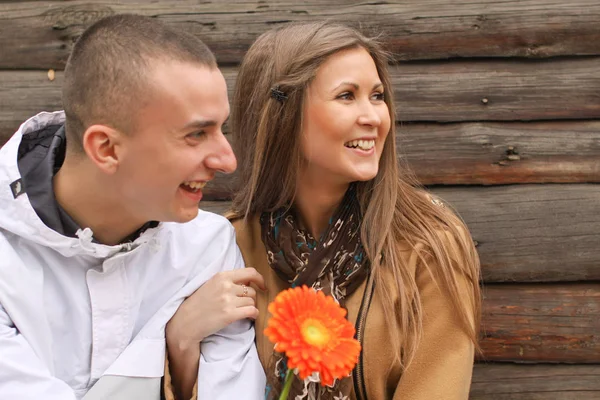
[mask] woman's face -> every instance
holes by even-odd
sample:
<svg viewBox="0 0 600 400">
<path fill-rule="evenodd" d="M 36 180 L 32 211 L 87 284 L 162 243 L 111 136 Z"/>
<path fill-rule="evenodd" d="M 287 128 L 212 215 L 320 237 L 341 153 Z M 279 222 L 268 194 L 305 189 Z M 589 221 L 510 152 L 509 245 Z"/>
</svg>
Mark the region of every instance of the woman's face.
<svg viewBox="0 0 600 400">
<path fill-rule="evenodd" d="M 304 161 L 300 176 L 307 183 L 312 182 L 338 185 L 358 181 L 372 180 L 378 172 L 379 162 L 391 122 L 387 104 L 384 101 L 384 89 L 372 57 L 364 48 L 355 48 L 338 52 L 329 57 L 318 69 L 315 78 L 308 87 L 304 104 L 301 149 Z"/>
</svg>

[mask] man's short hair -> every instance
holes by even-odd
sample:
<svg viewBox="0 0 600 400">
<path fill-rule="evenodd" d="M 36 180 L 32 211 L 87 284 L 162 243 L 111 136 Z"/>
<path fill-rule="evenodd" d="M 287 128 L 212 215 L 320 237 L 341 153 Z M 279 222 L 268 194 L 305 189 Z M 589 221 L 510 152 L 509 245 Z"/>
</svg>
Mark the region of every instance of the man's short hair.
<svg viewBox="0 0 600 400">
<path fill-rule="evenodd" d="M 138 15 L 128 14 L 120 14 L 101 19 L 88 28 L 76 42 L 66 65 L 62 97 L 63 105 L 66 115 L 67 141 L 73 149 L 82 151 L 82 136 L 86 129 L 93 124 L 103 124 L 127 133 L 133 129 L 135 112 L 149 86 L 148 75 L 156 61 L 174 61 L 194 63 L 211 68 L 216 68 L 216 60 L 209 48 L 197 37 L 170 27 L 154 19 Z"/>
</svg>

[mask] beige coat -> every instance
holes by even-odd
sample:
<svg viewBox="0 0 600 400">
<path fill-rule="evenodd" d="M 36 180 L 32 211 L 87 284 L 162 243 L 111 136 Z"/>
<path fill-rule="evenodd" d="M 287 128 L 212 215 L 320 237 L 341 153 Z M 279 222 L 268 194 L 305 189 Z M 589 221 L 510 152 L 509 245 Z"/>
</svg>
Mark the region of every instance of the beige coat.
<svg viewBox="0 0 600 400">
<path fill-rule="evenodd" d="M 375 290 L 364 327 L 363 352 L 363 368 L 365 389 L 368 400 L 468 400 L 474 355 L 474 347 L 468 336 L 460 327 L 459 320 L 448 299 L 435 284 L 427 269 L 422 266 L 415 252 L 406 244 L 401 244 L 400 252 L 405 255 L 408 265 L 415 277 L 420 293 L 424 315 L 423 326 L 424 331 L 414 359 L 403 375 L 388 346 L 389 340 L 382 304 Z M 257 217 L 247 223 L 242 220 L 233 222 L 237 236 L 237 240 L 247 267 L 255 267 L 265 278 L 268 293 L 258 292 L 257 305 L 260 314 L 255 326 L 257 348 L 263 367 L 267 366 L 274 347 L 263 334 L 269 317 L 268 305 L 281 290 L 287 289 L 289 285 L 280 279 L 268 265 L 265 248 L 261 238 L 261 227 Z M 367 285 L 366 281 L 351 295 L 346 299 L 349 320 L 355 324 Z M 165 374 L 165 392 L 167 400 L 174 400 L 167 363 Z M 448 248 L 452 251 L 455 241 L 446 234 Z M 462 283 L 465 293 L 470 293 L 469 284 L 463 278 Z M 356 395 L 352 392 L 352 398 L 356 400 Z"/>
<path fill-rule="evenodd" d="M 398 363 L 394 361 L 393 356 L 388 345 L 389 340 L 382 304 L 375 290 L 365 324 L 363 346 L 363 367 L 366 393 L 369 400 L 391 399 L 398 400 L 451 400 L 468 399 L 474 356 L 474 347 L 467 334 L 460 328 L 459 319 L 453 309 L 449 300 L 434 283 L 431 276 L 421 264 L 415 252 L 405 245 L 401 249 L 407 260 L 407 264 L 415 276 L 421 296 L 424 315 L 423 327 L 424 332 L 414 360 L 403 374 Z M 288 284 L 280 279 L 268 265 L 265 248 L 261 238 L 261 229 L 258 216 L 248 223 L 242 220 L 233 222 L 237 236 L 237 240 L 247 267 L 254 267 L 265 277 L 268 293 L 258 293 L 257 302 L 259 317 L 256 322 L 256 342 L 259 356 L 264 367 L 268 364 L 274 347 L 263 334 L 269 315 L 267 308 L 269 304 L 280 291 L 289 288 Z M 349 320 L 355 324 L 367 283 L 365 281 L 346 301 Z M 448 236 L 448 245 L 451 249 L 455 242 Z M 468 294 L 468 285 L 464 279 L 465 290 Z M 357 398 L 353 392 L 352 398 Z"/>
</svg>

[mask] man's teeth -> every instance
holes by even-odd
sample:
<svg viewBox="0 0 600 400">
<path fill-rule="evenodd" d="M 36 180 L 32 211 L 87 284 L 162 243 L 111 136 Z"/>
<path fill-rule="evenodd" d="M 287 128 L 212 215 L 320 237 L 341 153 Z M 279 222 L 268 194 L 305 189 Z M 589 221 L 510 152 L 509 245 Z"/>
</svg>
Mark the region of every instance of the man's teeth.
<svg viewBox="0 0 600 400">
<path fill-rule="evenodd" d="M 359 148 L 362 150 L 369 150 L 374 147 L 375 143 L 375 140 L 355 140 L 345 143 L 346 148 L 347 147 L 354 148 Z"/>
<path fill-rule="evenodd" d="M 204 188 L 206 186 L 207 182 L 203 181 L 204 182 L 191 181 L 187 181 L 183 183 L 186 186 L 190 187 L 190 188 L 195 190 Z"/>
</svg>

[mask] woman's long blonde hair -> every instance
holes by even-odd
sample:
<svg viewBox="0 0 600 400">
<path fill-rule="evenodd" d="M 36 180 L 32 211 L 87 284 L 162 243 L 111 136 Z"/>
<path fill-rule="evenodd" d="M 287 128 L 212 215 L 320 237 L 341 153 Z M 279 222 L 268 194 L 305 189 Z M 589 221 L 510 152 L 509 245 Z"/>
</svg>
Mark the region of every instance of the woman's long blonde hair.
<svg viewBox="0 0 600 400">
<path fill-rule="evenodd" d="M 321 22 L 290 25 L 263 33 L 249 49 L 240 68 L 233 99 L 232 128 L 234 149 L 239 163 L 239 190 L 235 195 L 230 218 L 246 218 L 293 204 L 299 167 L 301 163 L 300 141 L 303 119 L 302 114 L 306 91 L 321 64 L 332 54 L 346 49 L 362 47 L 372 56 L 385 90 L 385 101 L 389 110 L 391 121 L 395 121 L 393 90 L 387 66 L 390 59 L 376 40 L 368 38 L 350 27 L 332 23 Z M 461 220 L 448 210 L 433 203 L 414 179 L 408 168 L 398 166 L 394 124 L 392 124 L 383 151 L 377 176 L 373 180 L 357 184 L 363 216 L 361 238 L 370 260 L 377 292 L 381 299 L 388 323 L 394 353 L 401 365 L 406 366 L 414 354 L 422 333 L 422 307 L 414 274 L 409 271 L 399 251 L 399 242 L 404 241 L 419 251 L 420 260 L 449 297 L 465 330 L 477 348 L 478 330 L 480 315 L 479 262 L 474 246 Z M 283 102 L 271 97 L 271 88 L 276 88 L 288 96 Z M 467 293 L 458 279 L 462 274 L 469 283 Z M 447 236 L 445 231 L 454 239 L 450 250 Z"/>
</svg>

